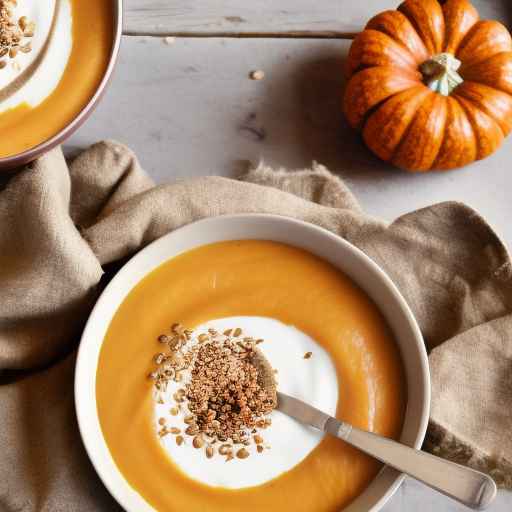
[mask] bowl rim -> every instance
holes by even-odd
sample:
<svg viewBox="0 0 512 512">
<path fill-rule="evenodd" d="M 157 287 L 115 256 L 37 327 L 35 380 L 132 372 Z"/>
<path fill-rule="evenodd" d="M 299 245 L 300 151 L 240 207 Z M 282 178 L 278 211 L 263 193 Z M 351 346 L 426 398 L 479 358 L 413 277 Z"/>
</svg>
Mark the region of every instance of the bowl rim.
<svg viewBox="0 0 512 512">
<path fill-rule="evenodd" d="M 407 321 L 412 334 L 418 354 L 418 361 L 421 375 L 418 377 L 423 394 L 421 398 L 421 413 L 417 416 L 418 427 L 415 431 L 414 440 L 408 445 L 420 450 L 426 434 L 430 410 L 430 375 L 427 352 L 420 329 L 410 308 L 399 290 L 383 269 L 361 250 L 341 237 L 317 225 L 289 217 L 272 214 L 248 213 L 250 214 L 232 214 L 206 218 L 182 226 L 153 241 L 130 258 L 115 275 L 102 292 L 91 312 L 82 334 L 75 365 L 74 395 L 75 407 L 80 435 L 88 456 L 96 472 L 111 495 L 127 512 L 152 511 L 156 510 L 131 487 L 113 460 L 100 427 L 97 409 L 95 391 L 91 399 L 94 404 L 94 411 L 85 403 L 87 396 L 83 397 L 88 383 L 96 387 L 97 355 L 91 371 L 89 367 L 91 363 L 88 352 L 94 348 L 99 356 L 104 337 L 95 335 L 95 321 L 102 316 L 102 309 L 107 305 L 111 295 L 128 277 L 136 266 L 143 261 L 153 252 L 180 237 L 185 237 L 195 230 L 207 227 L 214 230 L 216 223 L 253 221 L 259 219 L 282 224 L 284 228 L 289 227 L 299 228 L 329 239 L 350 253 L 372 272 L 390 292 Z M 366 511 L 377 512 L 387 503 L 402 483 L 405 475 L 385 465 L 371 483 L 370 487 L 381 478 L 385 489 Z M 163 263 L 193 248 L 215 242 L 205 242 L 194 245 L 162 258 L 157 257 L 145 271 L 131 283 L 128 290 L 116 304 L 106 323 L 105 332 L 109 327 L 112 317 L 126 297 L 140 281 Z M 367 493 L 369 487 L 343 510 L 347 512 L 360 511 L 356 502 Z M 134 509 L 133 502 L 134 497 L 139 501 L 138 507 Z M 221 238 L 216 241 L 243 239 L 242 238 Z M 248 234 L 247 239 L 265 239 L 261 237 L 252 237 Z M 310 250 L 324 260 L 328 258 Z M 402 358 L 405 371 L 408 363 Z M 89 425 L 93 414 L 93 426 Z M 372 295 L 365 290 L 373 301 Z M 103 460 L 106 454 L 107 460 Z"/>
<path fill-rule="evenodd" d="M 113 42 L 110 54 L 109 62 L 101 80 L 97 86 L 93 95 L 72 120 L 54 135 L 38 144 L 17 154 L 4 157 L 0 157 L 0 172 L 12 170 L 22 165 L 29 163 L 41 155 L 49 151 L 67 139 L 82 125 L 95 109 L 106 90 L 109 84 L 118 59 L 122 39 L 123 23 L 123 6 L 124 0 L 111 0 L 114 6 L 114 21 Z"/>
</svg>

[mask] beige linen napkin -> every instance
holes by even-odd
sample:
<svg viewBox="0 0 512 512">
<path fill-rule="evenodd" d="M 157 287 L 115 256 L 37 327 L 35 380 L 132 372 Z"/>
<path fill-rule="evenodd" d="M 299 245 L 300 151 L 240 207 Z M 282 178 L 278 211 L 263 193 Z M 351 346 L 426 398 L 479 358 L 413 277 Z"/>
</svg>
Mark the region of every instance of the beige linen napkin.
<svg viewBox="0 0 512 512">
<path fill-rule="evenodd" d="M 432 376 L 433 403 L 427 448 L 442 455 L 490 472 L 502 486 L 512 487 L 512 270 L 507 251 L 497 236 L 478 214 L 460 203 L 443 203 L 405 215 L 389 225 L 365 214 L 342 181 L 320 166 L 302 172 L 275 171 L 261 166 L 238 180 L 206 177 L 155 187 L 128 148 L 110 141 L 94 145 L 68 167 L 60 150 L 55 150 L 12 178 L 0 195 L 0 370 L 4 384 L 0 386 L 0 512 L 113 510 L 116 506 L 98 481 L 82 448 L 73 411 L 72 380 L 75 348 L 88 313 L 113 265 L 157 238 L 178 227 L 204 217 L 239 212 L 263 212 L 295 217 L 321 226 L 356 244 L 388 272 L 413 308 L 429 347 Z M 20 378 L 18 370 L 31 370 Z"/>
</svg>

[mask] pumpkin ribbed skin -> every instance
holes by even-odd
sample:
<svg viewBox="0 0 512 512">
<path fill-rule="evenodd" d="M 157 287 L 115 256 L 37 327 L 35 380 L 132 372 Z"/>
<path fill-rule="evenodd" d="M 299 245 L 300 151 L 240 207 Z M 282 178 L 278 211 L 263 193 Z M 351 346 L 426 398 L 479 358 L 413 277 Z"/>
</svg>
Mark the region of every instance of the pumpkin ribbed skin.
<svg viewBox="0 0 512 512">
<path fill-rule="evenodd" d="M 437 0 L 406 0 L 397 9 L 383 12 L 371 19 L 364 30 L 354 40 L 350 50 L 347 64 L 349 79 L 344 98 L 344 112 L 351 126 L 362 132 L 365 143 L 380 158 L 408 171 L 423 171 L 461 167 L 493 153 L 512 129 L 512 39 L 507 29 L 497 21 L 482 21 L 469 0 L 448 0 L 442 4 Z M 456 70 L 461 80 L 451 85 L 449 93 L 442 94 L 434 87 L 440 83 L 426 85 L 423 73 L 425 62 L 443 54 L 450 54 L 460 61 L 460 67 Z"/>
</svg>

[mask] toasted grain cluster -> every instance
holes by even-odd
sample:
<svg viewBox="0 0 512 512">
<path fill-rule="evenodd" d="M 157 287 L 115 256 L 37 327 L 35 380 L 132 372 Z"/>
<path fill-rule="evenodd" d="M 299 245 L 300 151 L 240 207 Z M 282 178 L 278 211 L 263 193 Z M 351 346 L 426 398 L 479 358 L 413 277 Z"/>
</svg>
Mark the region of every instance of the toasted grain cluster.
<svg viewBox="0 0 512 512">
<path fill-rule="evenodd" d="M 21 17 L 16 21 L 14 17 L 14 9 L 17 4 L 17 0 L 0 0 L 0 69 L 6 68 L 7 62 L 6 58 L 14 59 L 20 52 L 27 53 L 32 50 L 29 38 L 33 37 L 35 29 L 35 24 L 31 22 L 24 16 Z"/>
<path fill-rule="evenodd" d="M 248 429 L 253 429 L 261 417 L 270 413 L 274 407 L 273 398 L 263 389 L 258 380 L 258 371 L 252 363 L 253 349 L 253 342 L 236 342 L 228 339 L 223 342 L 214 341 L 200 347 L 195 358 L 191 381 L 185 388 L 189 409 L 196 417 L 196 422 L 201 432 L 222 441 L 229 439 L 236 443 L 244 441 L 248 434 Z"/>
<path fill-rule="evenodd" d="M 170 433 L 176 435 L 176 444 L 180 447 L 185 441 L 182 433 L 192 437 L 192 447 L 204 448 L 206 457 L 211 458 L 216 452 L 228 461 L 236 457 L 244 459 L 250 455 L 248 448 L 252 443 L 258 453 L 263 452 L 265 445 L 258 429 L 266 429 L 271 423 L 268 416 L 275 406 L 274 395 L 265 389 L 257 367 L 254 363 L 255 346 L 263 341 L 243 336 L 241 328 L 229 329 L 222 334 L 212 329 L 197 336 L 191 331 L 178 324 L 173 324 L 170 334 L 159 335 L 158 341 L 168 346 L 169 351 L 156 354 L 155 361 L 157 368 L 148 376 L 155 381 L 155 387 L 158 392 L 164 392 L 171 380 L 175 382 L 188 381 L 173 394 L 174 405 L 170 410 L 170 416 L 176 416 L 182 411 L 186 410 L 183 427 L 167 426 L 167 418 L 159 418 L 159 436 L 164 436 Z"/>
</svg>

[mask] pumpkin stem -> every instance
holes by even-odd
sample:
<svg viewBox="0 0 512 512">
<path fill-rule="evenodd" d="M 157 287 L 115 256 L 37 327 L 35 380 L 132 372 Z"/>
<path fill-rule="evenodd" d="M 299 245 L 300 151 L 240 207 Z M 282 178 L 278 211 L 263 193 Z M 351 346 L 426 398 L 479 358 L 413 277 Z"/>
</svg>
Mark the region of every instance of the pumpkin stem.
<svg viewBox="0 0 512 512">
<path fill-rule="evenodd" d="M 464 81 L 457 71 L 461 65 L 461 61 L 457 59 L 450 53 L 441 53 L 424 62 L 419 68 L 424 77 L 426 85 L 432 90 L 444 96 L 449 96 L 454 89 Z"/>
</svg>

